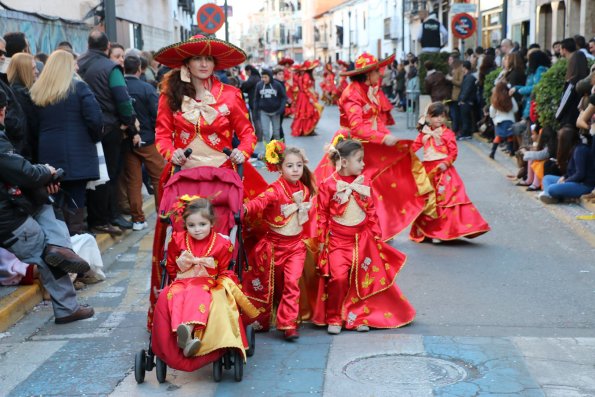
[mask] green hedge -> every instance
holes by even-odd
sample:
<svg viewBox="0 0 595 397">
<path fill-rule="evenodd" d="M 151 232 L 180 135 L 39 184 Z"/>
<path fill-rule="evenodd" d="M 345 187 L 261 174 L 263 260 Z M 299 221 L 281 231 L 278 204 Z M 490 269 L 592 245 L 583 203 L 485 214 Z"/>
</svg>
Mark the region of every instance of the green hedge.
<svg viewBox="0 0 595 397">
<path fill-rule="evenodd" d="M 448 59 L 450 54 L 449 52 L 441 52 L 439 53 L 422 53 L 419 55 L 418 64 L 420 84 L 422 94 L 428 94 L 425 91 L 424 82 L 427 72 L 424 66 L 424 62 L 429 61 L 433 61 L 435 69 L 441 71 L 446 75 L 449 71 L 448 63 Z"/>
<path fill-rule="evenodd" d="M 559 128 L 559 123 L 555 120 L 555 115 L 562 97 L 567 65 L 567 60 L 562 58 L 558 61 L 542 75 L 540 80 L 534 88 L 535 99 L 540 123 L 542 127 L 546 126 L 550 126 L 556 130 Z"/>
<path fill-rule="evenodd" d="M 491 102 L 491 96 L 493 88 L 495 85 L 495 81 L 496 79 L 499 75 L 503 68 L 499 67 L 487 75 L 484 81 L 484 86 L 483 97 L 485 102 L 488 106 Z"/>
</svg>

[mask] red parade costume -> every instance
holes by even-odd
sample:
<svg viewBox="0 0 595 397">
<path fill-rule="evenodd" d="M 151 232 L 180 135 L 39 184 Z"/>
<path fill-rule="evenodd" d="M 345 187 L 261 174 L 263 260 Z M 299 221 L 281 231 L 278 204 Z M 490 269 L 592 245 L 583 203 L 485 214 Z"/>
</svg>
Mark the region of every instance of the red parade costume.
<svg viewBox="0 0 595 397">
<path fill-rule="evenodd" d="M 260 310 L 260 314 L 252 324 L 255 330 L 268 330 L 271 324 L 273 305 L 277 301 L 276 328 L 280 330 L 296 329 L 300 308 L 300 288 L 299 283 L 303 270 L 306 257 L 306 248 L 302 233 L 303 225 L 308 219 L 310 193 L 308 188 L 298 181 L 295 185 L 280 177 L 259 196 L 245 204 L 248 218 L 260 219 L 264 221 L 268 230 L 250 254 L 248 271 L 244 273 L 243 290 L 255 306 Z"/>
<path fill-rule="evenodd" d="M 382 121 L 386 126 L 395 125 L 395 121 L 391 113 L 393 106 L 388 99 L 382 89 L 379 89 L 378 93 L 380 102 L 380 111 L 379 116 Z"/>
<path fill-rule="evenodd" d="M 435 238 L 441 240 L 453 240 L 461 237 L 474 238 L 490 230 L 489 226 L 467 196 L 463 182 L 453 165 L 458 153 L 455 135 L 452 131 L 444 126 L 434 130 L 425 125 L 412 146 L 412 152 L 418 151 L 422 146 L 424 150 L 424 159 L 423 164 L 436 192 L 436 201 L 437 217 L 433 218 L 422 214 L 414 223 L 411 230 L 410 237 L 413 241 L 420 242 L 426 238 Z M 445 164 L 447 167 L 445 171 L 440 171 L 439 164 Z"/>
<path fill-rule="evenodd" d="M 300 74 L 296 74 L 295 79 L 297 83 L 297 96 L 294 109 L 294 119 L 291 125 L 291 134 L 294 136 L 306 136 L 311 134 L 314 130 L 321 117 L 323 106 L 318 103 L 318 95 L 314 89 L 314 82 L 309 73 L 305 72 Z"/>
<path fill-rule="evenodd" d="M 335 104 L 337 96 L 336 97 L 337 89 L 335 82 L 335 74 L 332 70 L 332 66 L 328 63 L 326 68 L 325 66 L 325 71 L 323 74 L 323 81 L 319 84 L 323 94 L 323 100 L 328 104 Z"/>
<path fill-rule="evenodd" d="M 298 89 L 295 83 L 295 78 L 296 74 L 288 67 L 283 70 L 284 76 L 284 80 L 287 96 L 290 101 L 288 101 L 288 105 L 285 110 L 285 116 L 293 116 L 294 112 L 295 105 L 297 98 Z"/>
<path fill-rule="evenodd" d="M 318 232 L 319 240 L 324 242 L 324 247 L 318 262 L 319 271 L 322 276 L 314 313 L 313 322 L 319 325 L 343 325 L 348 329 L 354 329 L 361 325 L 379 328 L 393 328 L 405 325 L 413 321 L 416 312 L 400 291 L 395 282 L 396 277 L 406 260 L 406 256 L 380 239 L 380 228 L 369 186 L 364 185 L 365 176 L 344 176 L 334 173 L 320 185 L 317 197 Z"/>
<path fill-rule="evenodd" d="M 170 161 L 174 150 L 190 148 L 194 151 L 182 168 L 190 168 L 198 166 L 206 166 L 233 168 L 234 166 L 223 152 L 223 148 L 232 148 L 232 139 L 234 134 L 241 140 L 238 148 L 248 160 L 253 151 L 256 143 L 256 138 L 240 89 L 221 83 L 218 79 L 211 77 L 212 89 L 201 98 L 195 99 L 184 96 L 180 111 L 173 112 L 170 107 L 166 95 L 161 95 L 159 102 L 155 139 L 157 149 L 166 160 Z M 166 225 L 158 220 L 156 224 L 153 248 L 150 303 L 147 328 L 151 329 L 152 313 L 157 296 L 156 291 L 160 285 L 161 271 L 159 264 L 161 254 L 164 249 Z M 254 197 L 264 190 L 266 183 L 260 174 L 249 162 L 244 161 L 244 195 L 249 198 Z M 167 182 L 173 171 L 171 162 L 166 165 L 161 178 L 161 188 Z"/>
<path fill-rule="evenodd" d="M 242 338 L 239 328 L 243 326 L 240 320 L 237 305 L 243 310 L 245 315 L 254 317 L 258 314 L 257 310 L 242 293 L 235 283 L 236 277 L 234 272 L 226 270 L 232 256 L 233 246 L 229 240 L 213 230 L 208 237 L 202 240 L 193 239 L 185 232 L 174 233 L 168 247 L 167 272 L 174 281 L 161 292 L 156 308 L 156 313 L 152 331 L 153 337 L 153 348 L 156 354 L 167 362 L 170 367 L 186 370 L 193 370 L 213 360 L 215 356 L 222 353 L 222 349 L 233 347 L 245 352 L 246 342 Z M 175 332 L 180 324 L 194 325 L 194 333 L 201 341 L 201 345 L 195 357 L 186 358 L 176 343 Z M 187 251 L 206 266 L 185 268 L 179 266 L 175 263 L 183 251 Z"/>
<path fill-rule="evenodd" d="M 374 198 L 383 240 L 387 240 L 395 236 L 412 223 L 422 211 L 433 214 L 432 187 L 419 160 L 409 149 L 412 141 L 401 140 L 393 147 L 383 145 L 384 138 L 390 133 L 380 117 L 380 102 L 377 90 L 362 82 L 352 82 L 342 94 L 338 102 L 340 113 L 340 128 L 334 136 L 341 134 L 345 137 L 362 141 L 364 148 L 364 161 L 366 165 L 363 172 L 376 194 Z M 334 165 L 324 156 L 314 171 L 317 181 L 323 181 L 334 172 Z"/>
</svg>

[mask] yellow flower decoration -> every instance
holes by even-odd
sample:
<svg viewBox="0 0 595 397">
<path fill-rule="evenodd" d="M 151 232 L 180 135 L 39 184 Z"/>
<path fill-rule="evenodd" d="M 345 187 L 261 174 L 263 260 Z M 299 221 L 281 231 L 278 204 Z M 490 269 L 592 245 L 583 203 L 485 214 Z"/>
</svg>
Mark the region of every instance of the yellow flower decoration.
<svg viewBox="0 0 595 397">
<path fill-rule="evenodd" d="M 333 147 L 336 147 L 338 143 L 346 139 L 344 135 L 343 134 L 340 134 L 336 135 L 331 144 L 332 144 Z"/>
<path fill-rule="evenodd" d="M 285 144 L 281 141 L 276 140 L 272 140 L 266 145 L 265 152 L 265 160 L 267 164 L 267 168 L 271 171 L 276 171 L 279 163 L 281 162 L 281 158 L 285 150 Z"/>
</svg>

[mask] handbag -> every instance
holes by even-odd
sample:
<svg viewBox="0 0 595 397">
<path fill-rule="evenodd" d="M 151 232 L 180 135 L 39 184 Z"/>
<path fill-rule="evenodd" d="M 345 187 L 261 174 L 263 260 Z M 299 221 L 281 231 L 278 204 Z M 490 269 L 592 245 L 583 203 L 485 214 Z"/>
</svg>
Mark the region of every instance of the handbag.
<svg viewBox="0 0 595 397">
<path fill-rule="evenodd" d="M 86 189 L 95 190 L 97 186 L 107 183 L 110 179 L 107 169 L 102 143 L 96 143 L 96 148 L 98 157 L 99 167 L 99 179 L 87 182 Z"/>
</svg>

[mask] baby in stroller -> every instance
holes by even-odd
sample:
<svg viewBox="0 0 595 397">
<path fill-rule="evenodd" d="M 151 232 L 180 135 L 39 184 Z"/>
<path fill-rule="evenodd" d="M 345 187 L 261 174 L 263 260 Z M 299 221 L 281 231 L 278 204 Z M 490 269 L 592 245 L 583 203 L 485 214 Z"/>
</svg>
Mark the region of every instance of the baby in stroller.
<svg viewBox="0 0 595 397">
<path fill-rule="evenodd" d="M 166 254 L 166 276 L 173 281 L 160 292 L 155 308 L 151 339 L 152 352 L 170 367 L 186 371 L 193 371 L 211 362 L 218 363 L 231 348 L 234 362 L 244 361 L 249 343 L 239 310 L 249 317 L 255 318 L 259 313 L 239 288 L 237 274 L 229 269 L 234 249 L 231 238 L 215 231 L 230 230 L 233 224 L 235 208 L 241 205 L 241 179 L 229 177 L 236 172 L 208 167 L 198 167 L 175 174 L 165 187 L 160 209 L 168 208 L 173 230 Z M 201 195 L 210 195 L 212 200 L 196 195 L 178 195 L 185 188 Z"/>
</svg>

